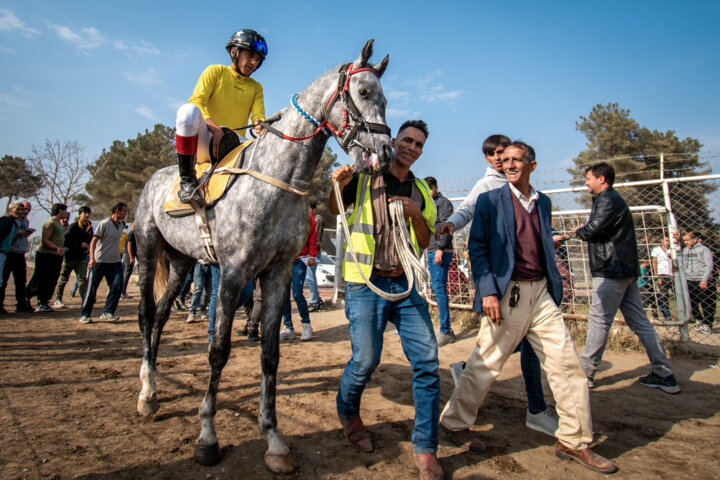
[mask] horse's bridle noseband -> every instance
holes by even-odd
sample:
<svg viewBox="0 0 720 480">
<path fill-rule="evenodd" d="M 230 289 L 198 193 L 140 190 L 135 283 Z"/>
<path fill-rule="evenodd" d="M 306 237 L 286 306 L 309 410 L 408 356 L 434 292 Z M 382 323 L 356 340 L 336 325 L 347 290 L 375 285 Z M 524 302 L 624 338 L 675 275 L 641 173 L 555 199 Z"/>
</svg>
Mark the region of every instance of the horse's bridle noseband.
<svg viewBox="0 0 720 480">
<path fill-rule="evenodd" d="M 377 76 L 377 72 L 373 69 L 369 67 L 365 67 L 354 69 L 352 63 L 340 67 L 339 74 L 338 83 L 337 87 L 322 109 L 323 117 L 326 118 L 331 111 L 337 101 L 341 100 L 344 106 L 343 113 L 343 124 L 340 130 L 335 129 L 332 125 L 326 122 L 329 128 L 337 139 L 342 149 L 347 153 L 350 144 L 355 144 L 366 150 L 378 154 L 379 152 L 373 138 L 372 133 L 384 134 L 390 136 L 392 131 L 387 125 L 379 123 L 367 122 L 363 117 L 352 98 L 349 88 L 350 77 L 358 72 L 368 71 Z M 365 146 L 357 140 L 357 132 L 362 126 L 368 134 L 373 143 L 372 149 Z M 342 135 L 349 126 L 350 128 L 343 140 Z"/>
</svg>

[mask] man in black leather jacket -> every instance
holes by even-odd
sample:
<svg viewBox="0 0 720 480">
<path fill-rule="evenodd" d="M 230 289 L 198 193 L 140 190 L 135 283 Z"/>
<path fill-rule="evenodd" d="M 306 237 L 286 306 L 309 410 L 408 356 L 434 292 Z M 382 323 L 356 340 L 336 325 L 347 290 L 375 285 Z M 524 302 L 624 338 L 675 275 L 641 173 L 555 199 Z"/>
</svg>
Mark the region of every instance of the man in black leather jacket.
<svg viewBox="0 0 720 480">
<path fill-rule="evenodd" d="M 662 343 L 644 311 L 637 282 L 639 267 L 637 245 L 632 215 L 623 197 L 612 188 L 615 177 L 614 168 L 604 161 L 586 168 L 586 186 L 594 196 L 590 216 L 586 224 L 575 229 L 577 237 L 588 242 L 589 261 L 593 279 L 592 301 L 588 317 L 588 328 L 586 344 L 581 357 L 581 362 L 589 381 L 590 388 L 594 388 L 594 376 L 601 361 L 611 324 L 618 309 L 620 309 L 627 324 L 642 342 L 652 365 L 652 373 L 639 379 L 641 385 L 652 388 L 658 388 L 667 393 L 680 393 L 680 388 L 673 374 Z"/>
</svg>

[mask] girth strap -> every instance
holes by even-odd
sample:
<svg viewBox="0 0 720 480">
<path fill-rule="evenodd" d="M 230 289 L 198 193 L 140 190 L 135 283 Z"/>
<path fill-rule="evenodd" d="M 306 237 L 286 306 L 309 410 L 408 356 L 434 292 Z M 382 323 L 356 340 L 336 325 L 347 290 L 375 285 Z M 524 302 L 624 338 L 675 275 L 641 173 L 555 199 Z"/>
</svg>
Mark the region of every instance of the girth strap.
<svg viewBox="0 0 720 480">
<path fill-rule="evenodd" d="M 215 175 L 224 174 L 234 174 L 241 175 L 246 174 L 286 191 L 300 196 L 304 196 L 308 194 L 309 190 L 305 189 L 300 189 L 283 181 L 262 173 L 246 168 L 223 167 L 215 170 Z"/>
<path fill-rule="evenodd" d="M 209 224 L 208 223 L 206 213 L 206 205 L 195 208 L 195 218 L 200 234 L 201 239 L 206 252 L 213 263 L 218 263 L 213 243 Z"/>
</svg>

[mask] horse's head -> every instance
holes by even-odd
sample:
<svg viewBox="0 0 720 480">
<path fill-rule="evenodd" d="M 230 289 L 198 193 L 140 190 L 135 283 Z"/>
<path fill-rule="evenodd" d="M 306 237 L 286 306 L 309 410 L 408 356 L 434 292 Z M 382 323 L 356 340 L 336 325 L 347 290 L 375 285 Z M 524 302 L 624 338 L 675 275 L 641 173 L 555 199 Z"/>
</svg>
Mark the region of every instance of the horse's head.
<svg viewBox="0 0 720 480">
<path fill-rule="evenodd" d="M 343 135 L 338 138 L 342 147 L 354 161 L 355 171 L 365 172 L 375 169 L 388 170 L 393 160 L 393 152 L 391 146 L 391 132 L 385 121 L 386 100 L 381 86 L 380 79 L 388 64 L 389 55 L 375 65 L 368 63 L 373 51 L 373 39 L 365 44 L 357 60 L 351 64 L 341 67 L 337 89 L 325 106 L 329 123 L 333 125 L 342 125 Z"/>
</svg>

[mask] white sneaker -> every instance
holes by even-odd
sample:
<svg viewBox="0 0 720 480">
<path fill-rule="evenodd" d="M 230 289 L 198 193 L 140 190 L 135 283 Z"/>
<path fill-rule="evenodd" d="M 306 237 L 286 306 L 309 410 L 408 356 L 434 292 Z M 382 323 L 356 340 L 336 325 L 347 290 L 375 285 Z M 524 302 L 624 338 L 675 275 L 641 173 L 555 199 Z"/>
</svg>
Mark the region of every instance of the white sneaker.
<svg viewBox="0 0 720 480">
<path fill-rule="evenodd" d="M 295 338 L 295 334 L 294 330 L 283 327 L 281 331 L 280 330 L 279 338 L 281 341 L 288 340 L 294 340 Z"/>
<path fill-rule="evenodd" d="M 310 323 L 302 323 L 302 331 L 300 339 L 302 341 L 306 341 L 311 340 L 311 339 L 313 335 L 313 331 L 311 326 Z"/>
<path fill-rule="evenodd" d="M 187 318 L 186 322 L 187 324 L 194 323 L 197 321 L 197 315 L 195 311 L 190 311 Z"/>
<path fill-rule="evenodd" d="M 712 335 L 713 333 L 712 328 L 709 326 L 705 324 L 703 324 L 698 330 L 698 332 L 703 334 L 706 335 Z"/>
<path fill-rule="evenodd" d="M 104 312 L 104 313 L 100 315 L 100 318 L 106 320 L 113 322 L 117 321 L 121 318 L 113 313 L 108 312 Z"/>
<path fill-rule="evenodd" d="M 92 323 L 92 321 L 90 317 L 86 316 L 82 316 L 79 320 L 79 322 L 84 324 L 88 324 Z"/>
<path fill-rule="evenodd" d="M 458 362 L 456 363 L 451 363 L 449 366 L 456 388 L 458 385 L 461 377 L 466 364 L 466 362 Z"/>
<path fill-rule="evenodd" d="M 53 305 L 53 307 L 58 308 L 63 308 L 66 306 L 62 301 L 61 299 L 56 299 L 56 300 Z"/>
<path fill-rule="evenodd" d="M 534 430 L 554 437 L 558 427 L 558 417 L 553 408 L 549 406 L 546 411 L 535 414 L 532 414 L 528 409 L 526 415 L 526 427 Z"/>
</svg>

